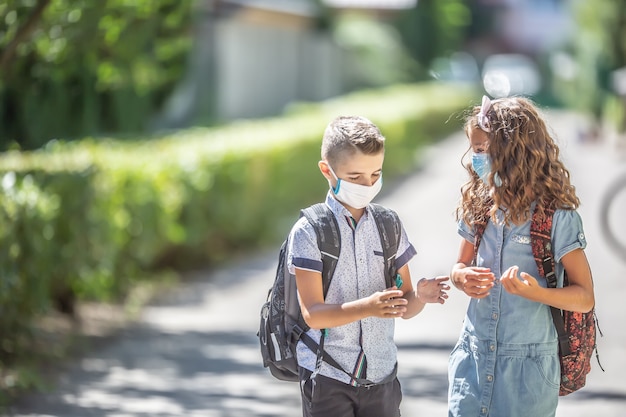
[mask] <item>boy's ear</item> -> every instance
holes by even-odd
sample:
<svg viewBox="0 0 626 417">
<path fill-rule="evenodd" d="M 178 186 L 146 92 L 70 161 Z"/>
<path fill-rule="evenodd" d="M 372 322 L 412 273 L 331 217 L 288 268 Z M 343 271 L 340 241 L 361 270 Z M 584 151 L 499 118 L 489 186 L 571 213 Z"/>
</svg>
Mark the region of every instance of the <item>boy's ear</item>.
<svg viewBox="0 0 626 417">
<path fill-rule="evenodd" d="M 327 179 L 331 181 L 334 179 L 330 171 L 329 166 L 327 162 L 323 160 L 318 161 L 318 166 L 323 176 Z"/>
</svg>

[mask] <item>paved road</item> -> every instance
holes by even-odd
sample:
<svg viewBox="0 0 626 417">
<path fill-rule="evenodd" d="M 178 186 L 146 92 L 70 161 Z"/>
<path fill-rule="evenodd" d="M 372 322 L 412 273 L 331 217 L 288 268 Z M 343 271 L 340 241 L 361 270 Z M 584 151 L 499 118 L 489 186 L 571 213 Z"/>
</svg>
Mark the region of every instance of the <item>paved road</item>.
<svg viewBox="0 0 626 417">
<path fill-rule="evenodd" d="M 230 417 L 259 416 L 298 417 L 300 404 L 297 384 L 277 381 L 261 366 L 256 336 L 259 310 L 274 274 L 276 252 L 255 254 L 252 258 L 236 260 L 216 271 L 195 274 L 190 282 L 169 295 L 167 299 L 146 309 L 140 322 L 66 368 L 60 377 L 57 389 L 48 393 L 28 396 L 13 408 L 12 416 L 99 417 L 179 417 Z M 583 203 L 580 211 L 584 219 L 589 246 L 587 251 L 596 282 L 597 310 L 604 336 L 598 343 L 605 372 L 594 366 L 586 388 L 561 400 L 557 416 L 581 417 L 586 416 L 621 417 L 626 415 L 626 373 L 624 312 L 621 308 L 626 298 L 626 265 L 608 249 L 599 232 L 599 200 L 609 181 L 619 173 L 626 170 L 626 165 L 606 142 L 584 143 L 577 141 L 576 129 L 583 122 L 571 115 L 555 114 L 549 116 L 560 139 L 563 155 Z M 385 190 L 378 201 L 398 210 L 419 253 L 410 264 L 413 278 L 446 274 L 455 258 L 459 241 L 453 219 L 453 211 L 465 173 L 458 162 L 467 144 L 459 132 L 427 151 L 422 169 Z M 453 291 L 446 306 L 432 305 L 414 319 L 397 322 L 400 370 L 399 375 L 404 389 L 403 416 L 446 416 L 447 357 L 457 337 L 468 300 L 461 292 Z"/>
</svg>

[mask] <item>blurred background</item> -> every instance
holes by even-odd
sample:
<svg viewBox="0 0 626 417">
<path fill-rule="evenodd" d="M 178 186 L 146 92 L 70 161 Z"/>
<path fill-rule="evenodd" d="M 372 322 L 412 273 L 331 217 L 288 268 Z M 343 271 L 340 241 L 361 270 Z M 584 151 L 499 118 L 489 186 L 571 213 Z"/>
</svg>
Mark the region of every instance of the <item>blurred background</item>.
<svg viewBox="0 0 626 417">
<path fill-rule="evenodd" d="M 545 105 L 573 107 L 602 118 L 621 106 L 616 98 L 626 90 L 622 68 L 626 65 L 624 1 L 601 0 L 595 3 L 573 0 L 447 0 L 443 1 L 415 0 L 362 1 L 354 0 L 164 0 L 110 1 L 16 0 L 0 2 L 0 150 L 40 148 L 53 139 L 78 140 L 87 137 L 112 136 L 132 140 L 166 129 L 214 125 L 242 118 L 256 118 L 277 115 L 293 102 L 323 100 L 363 88 L 436 79 L 472 82 L 493 96 L 526 93 Z"/>
<path fill-rule="evenodd" d="M 190 271 L 211 269 L 253 250 L 277 246 L 284 237 L 300 207 L 319 200 L 326 190 L 313 168 L 319 157 L 319 143 L 325 125 L 333 116 L 349 112 L 365 115 L 377 123 L 388 138 L 385 178 L 399 181 L 421 169 L 432 143 L 460 130 L 464 111 L 486 94 L 492 97 L 528 95 L 544 109 L 577 114 L 571 135 L 581 142 L 610 143 L 613 150 L 626 148 L 626 0 L 248 0 L 0 0 L 0 404 L 9 404 L 24 392 L 43 389 L 44 371 L 51 363 L 77 354 L 76 337 L 103 336 L 135 319 L 146 303 L 180 283 Z M 626 247 L 622 239 L 624 193 L 617 187 L 610 193 L 623 195 L 609 210 L 622 231 L 615 246 Z M 609 181 L 595 170 L 590 175 Z"/>
</svg>

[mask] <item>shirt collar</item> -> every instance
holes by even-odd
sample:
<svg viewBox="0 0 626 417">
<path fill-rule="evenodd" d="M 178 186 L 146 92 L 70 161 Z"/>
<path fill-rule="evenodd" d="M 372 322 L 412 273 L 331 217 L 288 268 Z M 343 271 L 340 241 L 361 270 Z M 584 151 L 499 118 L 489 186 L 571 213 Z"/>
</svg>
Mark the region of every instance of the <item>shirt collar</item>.
<svg viewBox="0 0 626 417">
<path fill-rule="evenodd" d="M 339 218 L 344 216 L 348 218 L 352 216 L 350 212 L 334 197 L 330 189 L 327 194 L 325 203 L 329 206 L 332 212 Z M 369 205 L 365 209 L 364 215 L 367 219 L 369 216 Z"/>
</svg>

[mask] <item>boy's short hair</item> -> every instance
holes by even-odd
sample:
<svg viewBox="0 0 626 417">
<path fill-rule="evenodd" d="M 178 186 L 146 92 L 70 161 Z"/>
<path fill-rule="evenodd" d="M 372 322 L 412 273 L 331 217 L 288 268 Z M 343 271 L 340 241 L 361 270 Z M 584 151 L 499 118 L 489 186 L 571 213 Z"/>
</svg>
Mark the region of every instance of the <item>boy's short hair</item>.
<svg viewBox="0 0 626 417">
<path fill-rule="evenodd" d="M 354 155 L 358 151 L 367 155 L 374 155 L 384 151 L 385 138 L 376 125 L 366 118 L 359 116 L 340 116 L 331 121 L 325 130 L 322 142 L 321 153 L 322 159 L 327 161 L 332 167 L 341 162 L 345 157 Z"/>
</svg>

